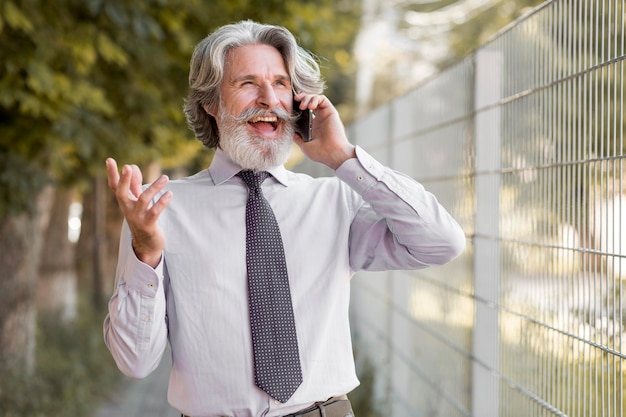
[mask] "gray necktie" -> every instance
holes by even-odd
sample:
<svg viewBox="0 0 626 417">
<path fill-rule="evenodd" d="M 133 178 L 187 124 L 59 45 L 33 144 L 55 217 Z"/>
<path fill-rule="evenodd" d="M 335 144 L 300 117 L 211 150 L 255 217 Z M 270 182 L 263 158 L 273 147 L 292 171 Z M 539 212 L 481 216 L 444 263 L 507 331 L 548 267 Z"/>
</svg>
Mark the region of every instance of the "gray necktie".
<svg viewBox="0 0 626 417">
<path fill-rule="evenodd" d="M 246 260 L 248 276 L 248 297 L 254 360 L 255 384 L 273 398 L 286 403 L 302 382 L 298 345 L 284 251 L 280 231 L 271 207 L 263 195 L 261 189 L 261 184 L 270 174 L 266 172 L 255 172 L 247 170 L 238 173 L 249 188 L 248 198 L 246 206 Z"/>
</svg>

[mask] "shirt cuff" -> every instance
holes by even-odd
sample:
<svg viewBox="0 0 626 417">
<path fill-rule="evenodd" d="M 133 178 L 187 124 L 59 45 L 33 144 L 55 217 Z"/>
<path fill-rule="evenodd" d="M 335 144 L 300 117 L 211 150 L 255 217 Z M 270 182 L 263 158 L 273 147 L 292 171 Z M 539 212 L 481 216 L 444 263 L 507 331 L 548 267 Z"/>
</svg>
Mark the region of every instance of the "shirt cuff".
<svg viewBox="0 0 626 417">
<path fill-rule="evenodd" d="M 137 257 L 132 249 L 128 255 L 123 276 L 125 282 L 128 289 L 131 289 L 147 297 L 154 298 L 161 283 L 163 278 L 163 255 L 158 265 L 154 268 L 142 262 Z"/>
<path fill-rule="evenodd" d="M 385 171 L 385 167 L 381 163 L 376 160 L 362 148 L 357 145 L 356 150 L 357 158 L 352 158 L 347 160 L 335 171 L 335 175 L 358 193 L 362 195 L 375 185 L 382 177 Z"/>
</svg>

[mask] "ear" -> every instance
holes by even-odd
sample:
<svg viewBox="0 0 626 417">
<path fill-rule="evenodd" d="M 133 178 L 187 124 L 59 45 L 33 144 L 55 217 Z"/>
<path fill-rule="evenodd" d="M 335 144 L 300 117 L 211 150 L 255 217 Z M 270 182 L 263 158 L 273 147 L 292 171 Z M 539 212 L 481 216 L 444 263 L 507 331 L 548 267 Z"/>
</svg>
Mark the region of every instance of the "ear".
<svg viewBox="0 0 626 417">
<path fill-rule="evenodd" d="M 213 108 L 209 107 L 209 105 L 207 104 L 205 104 L 202 106 L 206 113 L 216 118 L 217 112 L 214 105 Z"/>
</svg>

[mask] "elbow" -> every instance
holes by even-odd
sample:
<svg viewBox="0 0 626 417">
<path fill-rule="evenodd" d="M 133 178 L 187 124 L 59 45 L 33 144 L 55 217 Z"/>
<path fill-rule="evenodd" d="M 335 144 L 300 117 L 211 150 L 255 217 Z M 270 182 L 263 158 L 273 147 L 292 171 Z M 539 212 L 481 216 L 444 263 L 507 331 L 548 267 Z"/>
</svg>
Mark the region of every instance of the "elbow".
<svg viewBox="0 0 626 417">
<path fill-rule="evenodd" d="M 130 378 L 135 379 L 143 379 L 150 375 L 154 368 L 144 363 L 136 357 L 130 360 L 127 360 L 130 358 L 114 357 L 115 361 L 118 368 L 124 375 Z"/>
<path fill-rule="evenodd" d="M 447 263 L 458 257 L 465 249 L 466 245 L 466 237 L 461 227 L 457 224 L 453 231 L 450 232 L 446 242 L 445 249 L 442 253 L 440 265 Z"/>
<path fill-rule="evenodd" d="M 107 342 L 107 346 L 119 370 L 126 376 L 133 379 L 142 379 L 151 374 L 158 364 L 153 361 L 147 361 L 145 357 L 129 350 L 125 349 L 124 350 L 114 349 Z"/>
<path fill-rule="evenodd" d="M 448 248 L 448 259 L 444 262 L 446 263 L 458 257 L 465 250 L 466 244 L 466 237 L 460 226 L 458 232 L 455 234 L 454 239 L 451 239 Z"/>
<path fill-rule="evenodd" d="M 465 250 L 466 244 L 466 237 L 461 227 L 457 225 L 446 233 L 439 233 L 437 238 L 431 241 L 431 245 L 427 247 L 423 247 L 415 252 L 416 259 L 422 261 L 422 267 L 427 266 L 441 266 L 455 259 Z"/>
<path fill-rule="evenodd" d="M 123 368 L 118 365 L 118 369 L 120 369 L 124 375 L 130 378 L 135 379 L 143 379 L 147 377 L 152 371 L 152 370 L 145 369 L 129 368 Z"/>
<path fill-rule="evenodd" d="M 160 361 L 161 355 L 156 352 L 142 351 L 138 351 L 129 344 L 124 342 L 123 337 L 108 329 L 110 331 L 105 331 L 104 338 L 105 343 L 115 362 L 119 370 L 127 377 L 135 379 L 143 379 L 152 373 L 156 368 Z"/>
</svg>

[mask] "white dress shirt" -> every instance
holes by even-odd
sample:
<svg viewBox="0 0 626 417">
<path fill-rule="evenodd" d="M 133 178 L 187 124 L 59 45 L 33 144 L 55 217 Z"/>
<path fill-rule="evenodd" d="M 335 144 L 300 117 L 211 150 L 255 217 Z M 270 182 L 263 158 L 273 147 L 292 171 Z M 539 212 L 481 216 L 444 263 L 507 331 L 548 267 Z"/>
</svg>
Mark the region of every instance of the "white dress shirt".
<svg viewBox="0 0 626 417">
<path fill-rule="evenodd" d="M 218 149 L 210 167 L 191 177 L 171 181 L 166 188 L 173 192 L 173 198 L 158 220 L 167 240 L 161 263 L 156 270 L 140 262 L 131 248 L 131 237 L 127 224 L 122 231 L 115 288 L 104 324 L 105 341 L 121 371 L 130 377 L 143 378 L 157 367 L 169 341 L 173 359 L 167 398 L 172 406 L 189 416 L 273 417 L 291 413 L 332 396 L 348 393 L 358 385 L 353 357 L 348 317 L 351 276 L 358 270 L 416 269 L 445 263 L 459 254 L 465 246 L 465 236 L 458 224 L 421 185 L 409 177 L 381 165 L 362 149 L 357 147 L 357 158 L 346 161 L 331 178 L 316 178 L 288 171 L 283 166 L 270 171 L 272 175 L 263 184 L 263 193 L 274 210 L 283 238 L 302 364 L 303 382 L 288 402 L 280 404 L 254 385 L 251 341 L 248 312 L 245 252 L 245 210 L 248 189 L 235 174 L 241 169 Z"/>
</svg>

